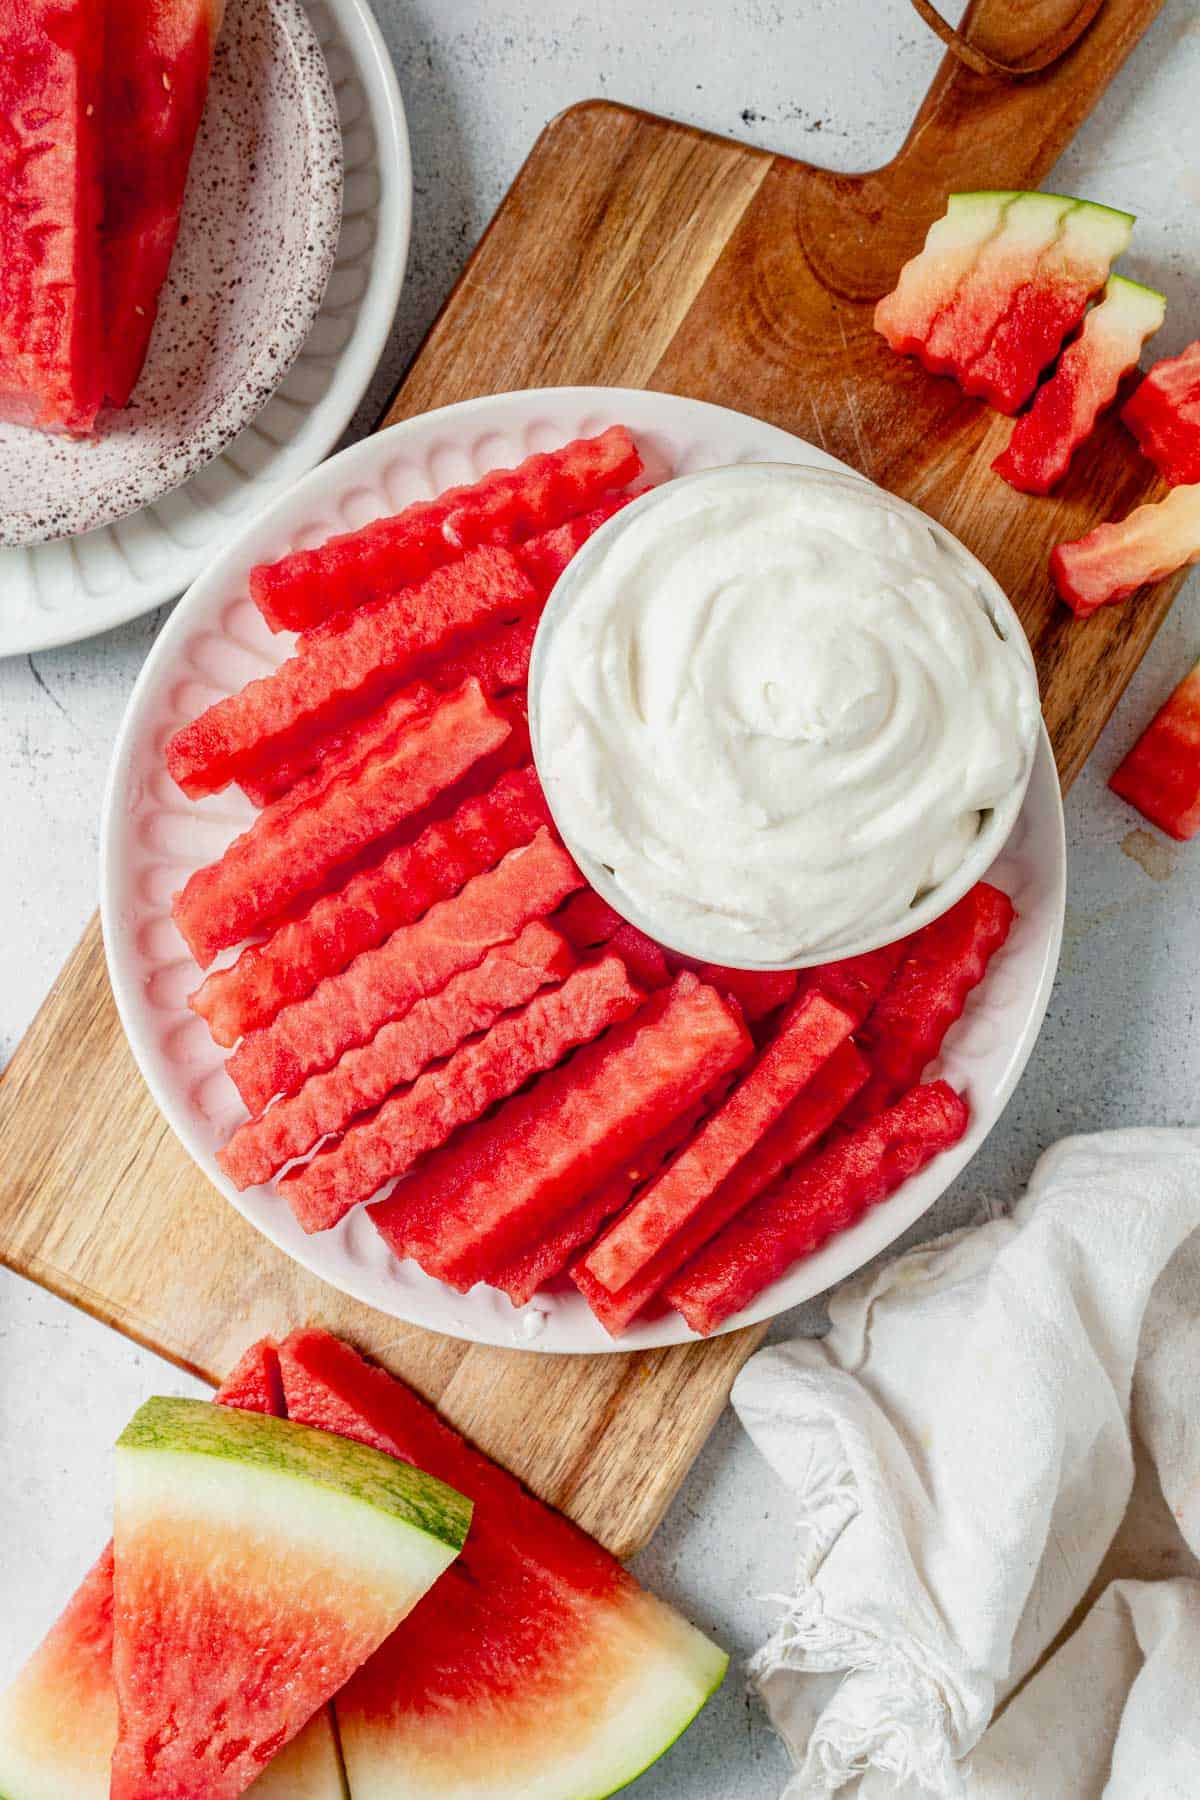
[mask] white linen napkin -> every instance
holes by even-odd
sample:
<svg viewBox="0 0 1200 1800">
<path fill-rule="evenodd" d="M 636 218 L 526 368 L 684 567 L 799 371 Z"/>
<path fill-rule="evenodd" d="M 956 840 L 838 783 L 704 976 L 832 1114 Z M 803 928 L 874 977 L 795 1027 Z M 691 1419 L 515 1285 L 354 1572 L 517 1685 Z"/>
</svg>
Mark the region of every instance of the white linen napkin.
<svg viewBox="0 0 1200 1800">
<path fill-rule="evenodd" d="M 843 1286 L 830 1300 L 830 1334 L 760 1351 L 738 1377 L 732 1400 L 750 1435 L 797 1497 L 799 1540 L 796 1586 L 777 1631 L 751 1664 L 751 1675 L 797 1766 L 783 1800 L 814 1800 L 847 1790 L 867 1800 L 922 1794 L 1065 1800 L 1200 1796 L 1200 1581 L 1114 1582 L 1074 1634 L 1036 1669 L 1086 1593 L 1124 1516 L 1135 1476 L 1130 1411 L 1189 1545 L 1200 1550 L 1200 1234 L 1200 1131 L 1147 1130 L 1074 1138 L 1046 1153 L 1014 1214 L 932 1242 Z"/>
</svg>

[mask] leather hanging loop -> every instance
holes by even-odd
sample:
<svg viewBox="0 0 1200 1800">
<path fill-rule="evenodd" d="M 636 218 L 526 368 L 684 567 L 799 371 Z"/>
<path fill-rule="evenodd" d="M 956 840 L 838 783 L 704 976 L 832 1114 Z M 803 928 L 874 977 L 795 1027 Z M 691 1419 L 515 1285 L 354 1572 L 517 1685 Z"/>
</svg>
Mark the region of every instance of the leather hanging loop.
<svg viewBox="0 0 1200 1800">
<path fill-rule="evenodd" d="M 920 17 L 963 64 L 980 75 L 1010 81 L 1025 79 L 1044 72 L 1058 62 L 1077 44 L 1099 15 L 1106 0 L 1084 0 L 1070 20 L 1044 44 L 1024 58 L 1009 64 L 996 58 L 972 43 L 946 21 L 929 0 L 911 0 Z"/>
</svg>

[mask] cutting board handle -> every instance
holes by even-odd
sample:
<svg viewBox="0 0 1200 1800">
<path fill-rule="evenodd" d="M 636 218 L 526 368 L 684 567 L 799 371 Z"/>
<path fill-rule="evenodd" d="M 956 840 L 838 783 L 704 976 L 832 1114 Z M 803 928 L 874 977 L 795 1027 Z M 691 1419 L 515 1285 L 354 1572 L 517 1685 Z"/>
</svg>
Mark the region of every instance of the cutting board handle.
<svg viewBox="0 0 1200 1800">
<path fill-rule="evenodd" d="M 854 302 L 872 302 L 893 286 L 899 266 L 918 251 L 931 222 L 944 211 L 948 193 L 986 189 L 1039 187 L 1091 108 L 1162 6 L 1163 0 L 1104 0 L 1085 30 L 1044 71 L 1017 78 L 981 72 L 964 61 L 957 47 L 948 50 L 903 145 L 889 165 L 860 178 L 810 168 L 793 218 L 814 277 L 828 292 Z M 1010 66 L 1036 57 L 1066 28 L 1079 24 L 1080 0 L 972 0 L 959 31 L 965 41 Z"/>
</svg>

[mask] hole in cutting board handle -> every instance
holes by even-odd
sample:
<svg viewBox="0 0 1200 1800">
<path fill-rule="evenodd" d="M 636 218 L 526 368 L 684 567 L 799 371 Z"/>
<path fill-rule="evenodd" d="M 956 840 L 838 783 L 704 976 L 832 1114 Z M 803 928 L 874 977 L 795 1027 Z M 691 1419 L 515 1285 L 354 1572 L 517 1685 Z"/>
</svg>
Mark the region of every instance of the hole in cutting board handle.
<svg viewBox="0 0 1200 1800">
<path fill-rule="evenodd" d="M 1006 63 L 971 43 L 963 34 L 948 23 L 929 0 L 911 0 L 920 17 L 962 63 L 978 74 L 1011 81 L 1021 80 L 1043 72 L 1062 59 L 1077 44 L 1099 15 L 1106 0 L 1084 0 L 1070 19 L 1039 49 L 1012 63 Z"/>
</svg>

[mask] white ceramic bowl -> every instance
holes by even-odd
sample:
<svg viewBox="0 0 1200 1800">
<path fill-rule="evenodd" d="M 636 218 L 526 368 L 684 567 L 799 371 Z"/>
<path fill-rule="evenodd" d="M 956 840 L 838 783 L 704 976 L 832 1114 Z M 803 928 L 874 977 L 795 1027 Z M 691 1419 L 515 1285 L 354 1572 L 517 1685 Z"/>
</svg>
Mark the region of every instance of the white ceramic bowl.
<svg viewBox="0 0 1200 1800">
<path fill-rule="evenodd" d="M 870 933 L 819 945 L 807 953 L 776 961 L 732 959 L 718 947 L 688 936 L 669 918 L 656 918 L 638 908 L 607 866 L 583 847 L 555 776 L 553 760 L 542 746 L 542 697 L 552 642 L 592 570 L 626 532 L 643 524 L 669 493 L 698 481 L 710 482 L 724 471 L 705 470 L 654 488 L 607 522 L 574 558 L 554 588 L 540 620 L 532 654 L 529 687 L 529 719 L 535 759 L 555 825 L 589 882 L 616 911 L 657 941 L 692 958 L 760 971 L 811 967 L 875 950 L 928 924 L 954 906 L 985 873 L 1003 849 L 1020 813 L 1035 763 L 1036 734 L 1027 746 L 1020 777 L 1001 803 L 983 813 L 978 834 L 952 875 L 920 894 L 902 915 Z M 1016 646 L 1037 692 L 1037 671 L 1027 637 L 1011 602 L 990 572 L 942 524 L 850 471 L 775 463 L 761 465 L 764 476 L 783 475 L 790 484 L 800 478 L 808 485 L 835 490 L 869 487 L 882 506 L 922 524 L 957 562 L 974 587 L 999 636 Z"/>
<path fill-rule="evenodd" d="M 337 248 L 341 211 L 342 155 L 336 98 L 318 40 L 299 0 L 242 0 L 227 8 L 191 168 L 180 232 L 143 373 L 127 408 L 103 413 L 95 436 L 76 441 L 0 424 L 0 546 L 29 545 L 91 530 L 156 501 L 221 452 L 266 402 L 283 379 L 317 316 Z"/>
<path fill-rule="evenodd" d="M 108 966 L 124 1029 L 151 1092 L 182 1144 L 226 1200 L 286 1253 L 334 1286 L 394 1317 L 472 1341 L 566 1353 L 635 1350 L 688 1341 L 693 1335 L 676 1314 L 640 1324 L 615 1344 L 573 1288 L 557 1287 L 518 1311 L 503 1296 L 481 1285 L 464 1297 L 392 1255 L 360 1207 L 331 1232 L 307 1237 L 272 1186 L 236 1192 L 216 1164 L 215 1153 L 244 1115 L 218 1049 L 185 1000 L 199 978 L 170 917 L 171 897 L 194 869 L 216 857 L 254 813 L 235 791 L 189 804 L 166 775 L 162 751 L 170 734 L 205 705 L 280 664 L 292 648 L 289 634 L 271 635 L 247 595 L 251 566 L 538 451 L 623 421 L 633 430 L 654 481 L 732 462 L 788 460 L 826 469 L 841 466 L 804 440 L 736 412 L 665 393 L 603 388 L 562 388 L 489 396 L 416 417 L 357 444 L 311 472 L 228 544 L 167 620 L 135 685 L 114 751 L 101 824 L 100 896 Z M 1025 806 L 991 876 L 1012 896 L 1020 916 L 984 983 L 947 1039 L 937 1071 L 969 1095 L 972 1117 L 966 1137 L 885 1203 L 776 1283 L 726 1329 L 765 1319 L 813 1297 L 879 1252 L 932 1206 L 997 1121 L 1038 1036 L 1057 962 L 1065 901 L 1065 851 L 1059 790 L 1047 741 L 1043 738 Z"/>
</svg>

